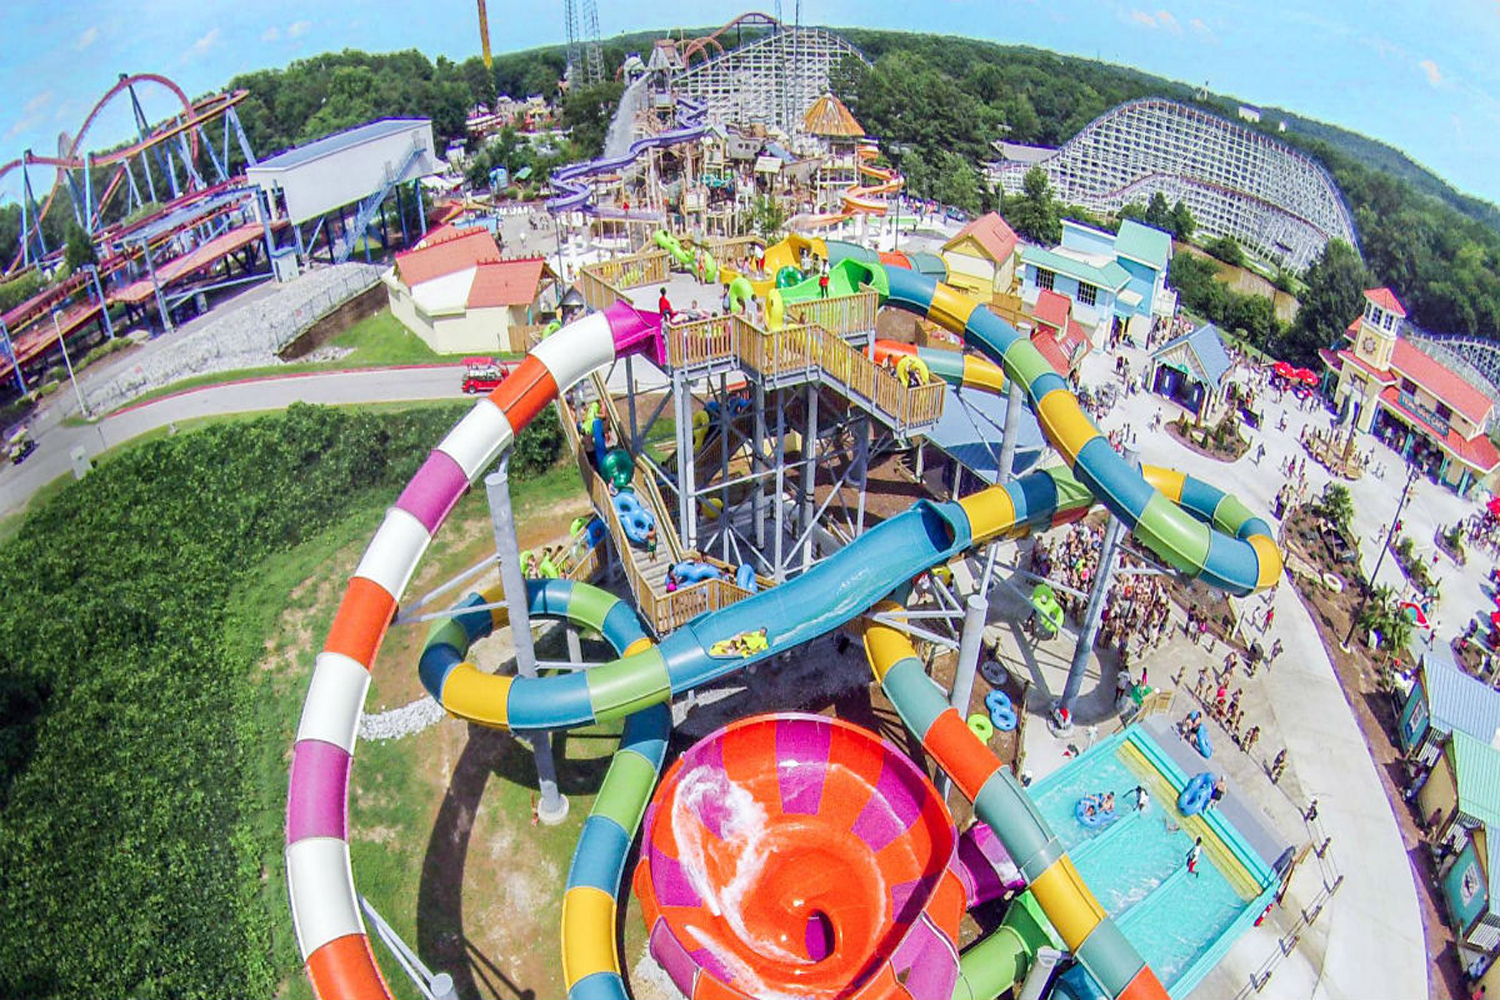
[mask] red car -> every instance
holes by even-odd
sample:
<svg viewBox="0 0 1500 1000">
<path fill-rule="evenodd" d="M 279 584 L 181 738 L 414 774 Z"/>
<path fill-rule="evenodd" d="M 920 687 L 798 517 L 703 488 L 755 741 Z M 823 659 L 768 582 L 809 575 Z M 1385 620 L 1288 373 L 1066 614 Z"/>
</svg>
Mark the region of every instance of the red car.
<svg viewBox="0 0 1500 1000">
<path fill-rule="evenodd" d="M 473 394 L 488 392 L 495 388 L 515 370 L 516 362 L 503 362 L 487 357 L 472 357 L 463 359 L 466 369 L 461 388 L 464 393 Z"/>
</svg>

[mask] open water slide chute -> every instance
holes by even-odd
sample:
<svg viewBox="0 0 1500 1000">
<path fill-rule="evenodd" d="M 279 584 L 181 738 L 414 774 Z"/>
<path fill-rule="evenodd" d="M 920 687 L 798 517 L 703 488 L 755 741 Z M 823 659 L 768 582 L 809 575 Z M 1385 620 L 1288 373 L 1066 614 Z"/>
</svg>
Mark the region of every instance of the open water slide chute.
<svg viewBox="0 0 1500 1000">
<path fill-rule="evenodd" d="M 1240 594 L 1275 582 L 1280 554 L 1239 502 L 1180 474 L 1153 469 L 1155 480 L 1183 506 L 1172 503 L 1114 453 L 1028 340 L 973 301 L 921 275 L 892 269 L 888 301 L 958 330 L 1027 389 L 1044 429 L 1078 475 L 1056 468 L 949 503 L 922 502 L 872 528 L 835 555 L 790 581 L 694 620 L 660 642 L 590 669 L 533 679 L 430 666 L 424 680 L 447 710 L 488 725 L 523 730 L 566 728 L 633 715 L 719 677 L 825 634 L 863 613 L 914 576 L 984 541 L 1079 517 L 1095 495 L 1136 528 L 1137 536 L 1172 565 Z M 373 661 L 418 561 L 459 498 L 512 444 L 516 433 L 552 401 L 591 372 L 631 353 L 649 352 L 662 361 L 660 317 L 620 302 L 569 324 L 536 346 L 501 385 L 479 401 L 430 454 L 388 512 L 355 569 L 315 666 L 293 750 L 287 813 L 287 877 L 298 944 L 319 997 L 385 998 L 390 993 L 374 962 L 353 886 L 347 838 L 348 781 L 355 739 Z M 754 650 L 745 654 L 713 655 L 714 647 Z M 1216 532 L 1187 511 L 1212 519 Z M 761 642 L 735 642 L 761 633 Z M 1032 852 L 1011 850 L 1018 861 Z"/>
<path fill-rule="evenodd" d="M 1096 899 L 1024 789 L 984 743 L 973 734 L 925 669 L 906 635 L 893 626 L 867 620 L 863 641 L 874 675 L 905 724 L 971 802 L 978 819 L 991 827 L 1022 871 L 1031 892 L 1068 948 L 1111 997 L 1133 1000 L 1168 997 L 1165 988 Z M 959 983 L 953 997 L 982 997 L 990 1000 L 1014 984 L 1015 969 L 1022 964 L 1018 941 L 986 939 L 968 950 L 960 959 Z M 898 615 L 901 607 L 886 601 L 877 610 Z"/>
<path fill-rule="evenodd" d="M 709 130 L 706 122 L 707 104 L 694 98 L 678 98 L 678 116 L 681 127 L 635 140 L 624 154 L 560 167 L 551 174 L 550 181 L 557 194 L 544 203 L 548 211 L 555 214 L 574 210 L 597 211 L 591 202 L 592 194 L 587 180 L 591 177 L 620 170 L 632 163 L 646 150 L 665 147 L 701 138 Z"/>
</svg>

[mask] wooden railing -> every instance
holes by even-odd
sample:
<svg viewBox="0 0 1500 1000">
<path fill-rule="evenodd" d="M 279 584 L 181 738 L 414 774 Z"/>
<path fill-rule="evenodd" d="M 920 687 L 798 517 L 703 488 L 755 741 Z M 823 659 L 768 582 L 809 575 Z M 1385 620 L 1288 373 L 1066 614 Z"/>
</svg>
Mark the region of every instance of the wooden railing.
<svg viewBox="0 0 1500 1000">
<path fill-rule="evenodd" d="M 635 254 L 603 261 L 581 267 L 574 284 L 590 308 L 601 311 L 620 299 L 628 299 L 624 289 L 646 285 L 663 283 L 669 278 L 669 254 L 659 250 L 646 250 Z"/>
<path fill-rule="evenodd" d="M 577 431 L 577 416 L 564 399 L 558 399 L 558 405 L 565 435 L 594 508 L 598 511 L 615 543 L 627 584 L 642 617 L 658 635 L 665 635 L 706 611 L 717 610 L 750 596 L 750 592 L 739 587 L 730 579 L 707 580 L 669 592 L 659 590 L 652 584 L 636 561 L 635 550 L 626 536 L 607 485 L 595 470 L 588 457 L 590 444 Z M 682 552 L 667 508 L 649 474 L 638 463 L 635 484 L 657 516 L 659 538 L 667 541 L 674 562 L 695 554 Z M 585 579 L 584 571 L 597 572 L 603 563 L 596 546 L 568 575 L 575 579 Z M 716 560 L 702 560 L 718 566 L 729 578 L 734 569 Z M 608 410 L 613 412 L 612 401 L 606 392 L 602 397 Z M 591 561 L 591 569 L 583 564 Z"/>
<path fill-rule="evenodd" d="M 879 306 L 879 295 L 873 291 L 865 291 L 851 295 L 822 299 L 812 299 L 794 303 L 787 307 L 788 318 L 800 324 L 818 326 L 828 331 L 840 335 L 873 331 Z"/>
<path fill-rule="evenodd" d="M 709 238 L 703 241 L 717 264 L 734 266 L 733 262 L 741 257 L 754 254 L 757 249 L 766 245 L 762 238 L 751 236 L 743 236 L 728 238 Z"/>
<path fill-rule="evenodd" d="M 574 285 L 591 309 L 602 310 L 625 297 L 624 293 L 591 271 L 589 267 L 579 269 Z"/>
<path fill-rule="evenodd" d="M 940 381 L 911 387 L 850 345 L 839 335 L 816 326 L 792 326 L 776 332 L 759 329 L 736 314 L 667 326 L 667 362 L 674 367 L 690 367 L 729 362 L 768 378 L 801 374 L 819 378 L 867 401 L 900 430 L 933 423 L 942 415 L 943 389 Z"/>
<path fill-rule="evenodd" d="M 657 518 L 659 541 L 664 542 L 673 561 L 680 561 L 683 557 L 683 551 L 674 521 L 656 482 L 646 464 L 635 457 L 632 484 L 638 495 L 643 497 Z M 603 375 L 596 371 L 591 376 L 597 398 L 601 400 L 605 412 L 618 437 L 622 440 L 629 432 L 628 423 L 623 420 Z"/>
</svg>

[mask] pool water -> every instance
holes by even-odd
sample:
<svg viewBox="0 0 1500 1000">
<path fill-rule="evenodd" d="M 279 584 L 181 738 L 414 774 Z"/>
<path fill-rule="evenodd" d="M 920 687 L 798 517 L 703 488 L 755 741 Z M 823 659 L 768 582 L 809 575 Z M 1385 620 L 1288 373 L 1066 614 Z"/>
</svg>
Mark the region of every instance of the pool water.
<svg viewBox="0 0 1500 1000">
<path fill-rule="evenodd" d="M 1154 794 L 1145 813 L 1132 812 L 1133 789 L 1144 782 L 1121 758 L 1117 744 L 1089 754 L 1036 784 L 1032 797 L 1058 839 L 1067 848 L 1082 877 L 1124 934 L 1169 989 L 1227 930 L 1251 902 L 1241 897 L 1203 851 L 1195 874 L 1187 874 L 1185 862 L 1194 838 L 1177 827 L 1180 819 L 1173 802 L 1163 803 Z M 1074 809 L 1079 798 L 1108 791 L 1116 793 L 1118 820 L 1104 828 L 1086 829 L 1076 819 Z"/>
</svg>

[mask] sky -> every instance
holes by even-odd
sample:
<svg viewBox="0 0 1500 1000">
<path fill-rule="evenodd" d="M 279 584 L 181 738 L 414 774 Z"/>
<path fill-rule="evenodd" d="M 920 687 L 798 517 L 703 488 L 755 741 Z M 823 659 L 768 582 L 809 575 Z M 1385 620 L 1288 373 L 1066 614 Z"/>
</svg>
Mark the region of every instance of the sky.
<svg viewBox="0 0 1500 1000">
<path fill-rule="evenodd" d="M 1394 145 L 1465 192 L 1500 201 L 1500 0 L 1327 0 L 1235 2 L 1231 0 L 933 0 L 915 9 L 908 0 L 804 0 L 802 23 L 952 33 L 1044 48 L 1118 63 L 1339 125 Z M 480 51 L 474 0 L 267 0 L 229 4 L 208 0 L 73 0 L 67 3 L 20 0 L 6 19 L 12 36 L 0 51 L 0 164 L 30 148 L 39 155 L 56 150 L 60 131 L 73 132 L 121 73 L 155 72 L 173 79 L 192 97 L 219 90 L 234 74 L 344 47 L 376 51 L 411 48 L 460 60 Z M 562 0 L 540 4 L 489 3 L 492 48 L 497 53 L 563 41 Z M 604 0 L 598 17 L 603 36 L 668 26 L 659 0 Z M 129 105 L 117 100 L 94 122 L 86 145 L 102 149 L 134 134 Z M 718 24 L 752 7 L 716 0 L 667 7 L 692 11 L 693 25 Z M 148 118 L 155 120 L 175 111 L 169 91 L 144 86 L 139 92 Z M 19 170 L 0 178 L 0 199 L 19 195 Z M 50 184 L 50 173 L 33 177 L 33 189 Z M 782 0 L 789 20 L 796 0 Z"/>
</svg>

